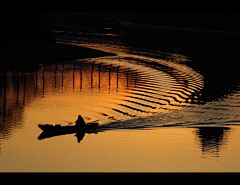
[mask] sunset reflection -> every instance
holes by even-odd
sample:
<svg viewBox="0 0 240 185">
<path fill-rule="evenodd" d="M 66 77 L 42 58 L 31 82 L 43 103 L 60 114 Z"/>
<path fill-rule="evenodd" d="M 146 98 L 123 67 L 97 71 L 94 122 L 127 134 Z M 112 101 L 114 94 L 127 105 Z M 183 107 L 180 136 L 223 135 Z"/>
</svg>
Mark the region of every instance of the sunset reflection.
<svg viewBox="0 0 240 185">
<path fill-rule="evenodd" d="M 202 76 L 188 68 L 177 64 L 172 63 L 145 57 L 136 58 L 134 55 L 127 56 L 105 57 L 95 59 L 86 59 L 67 62 L 69 63 L 43 64 L 39 64 L 36 70 L 32 72 L 14 72 L 1 74 L 1 122 L 10 121 L 16 128 L 21 122 L 21 117 L 25 114 L 33 115 L 38 119 L 38 123 L 72 124 L 75 120 L 77 115 L 81 114 L 87 122 L 98 122 L 101 124 L 106 124 L 115 121 L 121 121 L 131 118 L 135 118 L 158 113 L 164 113 L 174 110 L 178 110 L 190 103 L 194 103 L 193 98 L 194 93 L 196 93 L 203 87 Z M 10 126 L 3 126 L 3 130 Z M 195 81 L 199 83 L 192 83 Z"/>
<path fill-rule="evenodd" d="M 240 166 L 240 126 L 239 39 L 240 28 L 238 25 L 240 14 L 234 13 L 154 13 L 78 12 L 36 13 L 6 12 L 1 15 L 2 28 L 0 58 L 0 172 L 240 172 Z"/>
</svg>

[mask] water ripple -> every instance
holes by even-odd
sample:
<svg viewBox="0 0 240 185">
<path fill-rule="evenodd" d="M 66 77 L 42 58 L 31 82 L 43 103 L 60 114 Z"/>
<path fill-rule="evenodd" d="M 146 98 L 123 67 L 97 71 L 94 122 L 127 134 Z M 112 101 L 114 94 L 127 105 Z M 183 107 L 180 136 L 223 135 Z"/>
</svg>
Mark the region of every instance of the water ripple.
<svg viewBox="0 0 240 185">
<path fill-rule="evenodd" d="M 197 97 L 193 98 L 204 86 L 203 76 L 190 68 L 186 66 L 168 61 L 147 57 L 143 57 L 131 55 L 121 55 L 114 57 L 105 57 L 94 59 L 79 60 L 79 62 L 94 62 L 94 64 L 99 65 L 111 66 L 112 72 L 119 73 L 120 71 L 124 74 L 126 83 L 126 88 L 121 96 L 119 95 L 119 100 L 122 102 L 112 101 L 114 107 L 108 109 L 111 114 L 100 113 L 101 115 L 107 117 L 109 121 L 114 119 L 121 120 L 125 120 L 129 118 L 138 117 L 174 110 L 178 110 L 185 106 L 190 105 L 196 101 L 198 101 Z"/>
<path fill-rule="evenodd" d="M 2 126 L 6 119 L 10 121 L 15 117 L 22 118 L 21 111 L 14 110 L 27 110 L 39 113 L 45 116 L 40 120 L 50 123 L 58 123 L 61 119 L 63 124 L 72 122 L 76 117 L 80 113 L 87 122 L 98 122 L 102 125 L 127 120 L 130 118 L 138 118 L 151 115 L 162 114 L 175 110 L 179 110 L 192 104 L 198 103 L 198 96 L 199 92 L 204 86 L 203 76 L 186 66 L 168 61 L 147 57 L 142 57 L 135 55 L 120 55 L 112 57 L 103 57 L 99 58 L 83 59 L 75 61 L 60 62 L 55 64 L 39 64 L 37 70 L 32 72 L 21 72 L 1 73 L 0 78 L 2 98 L 0 99 L 1 107 Z M 10 112 L 14 111 L 16 113 L 20 112 L 21 114 L 14 115 Z"/>
</svg>

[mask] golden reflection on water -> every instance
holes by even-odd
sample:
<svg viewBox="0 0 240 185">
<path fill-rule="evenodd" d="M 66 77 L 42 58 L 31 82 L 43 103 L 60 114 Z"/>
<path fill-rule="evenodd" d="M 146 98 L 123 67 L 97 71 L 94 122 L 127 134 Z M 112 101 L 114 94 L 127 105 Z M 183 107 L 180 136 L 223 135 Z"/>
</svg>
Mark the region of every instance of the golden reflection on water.
<svg viewBox="0 0 240 185">
<path fill-rule="evenodd" d="M 165 171 L 240 171 L 239 145 L 240 139 L 240 130 L 238 126 L 205 127 L 187 128 L 167 127 L 159 129 L 152 128 L 143 130 L 138 129 L 118 129 L 129 125 L 115 124 L 119 121 L 158 113 L 159 117 L 153 117 L 147 120 L 149 125 L 155 123 L 178 126 L 179 121 L 196 120 L 201 124 L 201 119 L 195 118 L 201 114 L 201 118 L 208 117 L 208 113 L 214 110 L 206 106 L 201 109 L 192 109 L 168 115 L 166 113 L 176 110 L 183 110 L 185 106 L 202 103 L 198 101 L 199 92 L 204 86 L 203 76 L 192 69 L 182 64 L 187 58 L 185 56 L 160 52 L 156 52 L 150 57 L 151 53 L 146 53 L 132 50 L 130 55 L 130 51 L 124 46 L 109 44 L 98 44 L 83 40 L 70 43 L 111 52 L 117 52 L 119 56 L 70 61 L 54 64 L 42 64 L 34 71 L 9 71 L 0 73 L 0 142 L 1 146 L 0 155 L 0 171 L 74 171 L 78 172 L 113 171 Z M 86 134 L 80 144 L 77 139 L 73 134 L 53 137 L 41 141 L 37 139 L 41 131 L 36 125 L 43 123 L 61 124 L 65 125 L 74 123 L 80 113 L 87 122 L 97 121 L 103 126 L 112 123 L 114 130 L 109 130 L 95 134 Z M 216 108 L 214 114 L 223 117 L 221 110 Z M 131 121 L 134 128 L 138 127 L 137 121 Z M 238 105 L 238 98 L 232 109 Z M 167 60 L 161 60 L 156 58 L 167 58 Z M 62 42 L 60 38 L 57 42 Z"/>
<path fill-rule="evenodd" d="M 49 123 L 71 123 L 76 119 L 76 115 L 81 114 L 86 121 L 97 121 L 103 124 L 113 121 L 118 121 L 147 115 L 157 113 L 162 113 L 173 110 L 179 110 L 184 106 L 189 104 L 192 94 L 197 92 L 203 87 L 202 76 L 188 68 L 175 64 L 161 60 L 152 61 L 152 59 L 144 57 L 138 58 L 134 58 L 134 56 L 119 56 L 115 57 L 104 57 L 96 59 L 87 59 L 79 61 L 73 61 L 68 64 L 41 64 L 35 72 L 6 72 L 1 74 L 1 119 L 2 122 L 11 122 L 12 118 L 17 122 L 21 122 L 22 112 L 27 110 L 31 111 L 33 115 L 42 117 L 42 122 Z"/>
<path fill-rule="evenodd" d="M 239 140 L 238 136 L 239 127 L 193 128 L 167 128 L 147 130 L 117 130 L 101 132 L 97 134 L 86 134 L 79 145 L 76 138 L 73 134 L 61 136 L 39 141 L 37 137 L 41 132 L 37 125 L 42 123 L 65 124 L 70 124 L 74 122 L 78 114 L 82 114 L 86 121 L 99 121 L 102 125 L 112 121 L 123 120 L 156 112 L 163 113 L 172 110 L 178 110 L 189 104 L 189 98 L 192 92 L 197 92 L 203 85 L 201 76 L 183 68 L 176 70 L 177 66 L 160 71 L 155 68 L 149 69 L 144 65 L 139 67 L 127 59 L 121 58 L 121 66 L 119 60 L 102 58 L 102 60 L 75 62 L 63 64 L 40 65 L 35 72 L 5 72 L 0 75 L 1 91 L 1 150 L 0 171 L 239 171 L 238 144 Z M 235 135 L 234 140 L 230 139 Z"/>
<path fill-rule="evenodd" d="M 152 172 L 157 171 L 161 172 L 182 171 L 239 171 L 240 169 L 239 146 L 240 138 L 235 136 L 239 135 L 240 130 L 238 126 L 234 126 L 230 129 L 221 127 L 217 134 L 212 134 L 213 138 L 208 140 L 208 144 L 202 140 L 202 133 L 201 128 L 170 128 L 146 130 L 139 130 L 127 129 L 107 131 L 96 134 L 86 135 L 81 143 L 79 144 L 73 134 L 53 138 L 40 141 L 36 140 L 36 136 L 40 131 L 32 126 L 36 118 L 27 117 L 25 118 L 27 130 L 21 132 L 15 133 L 11 140 L 5 140 L 1 144 L 1 155 L 4 160 L 0 160 L 0 171 L 42 171 L 99 172 L 97 171 L 105 172 L 126 172 L 135 171 Z M 232 134 L 221 134 L 222 130 Z M 217 136 L 220 141 L 215 141 Z M 211 137 L 210 133 L 207 137 Z M 7 149 L 11 146 L 11 150 Z"/>
<path fill-rule="evenodd" d="M 202 76 L 186 66 L 147 57 L 138 57 L 130 55 L 121 55 L 114 57 L 106 57 L 73 61 L 65 63 L 39 65 L 36 71 L 28 72 L 4 72 L 0 74 L 0 80 L 1 86 L 0 90 L 1 128 L 1 156 L 5 159 L 1 161 L 0 171 L 212 171 L 225 170 L 238 171 L 239 158 L 235 157 L 236 161 L 232 161 L 232 156 L 236 154 L 238 138 L 231 140 L 233 130 L 239 132 L 238 127 L 234 128 L 221 127 L 217 128 L 189 128 L 173 129 L 167 128 L 152 130 L 120 130 L 101 132 L 97 134 L 86 135 L 79 145 L 73 134 L 55 137 L 40 141 L 36 139 L 41 132 L 36 124 L 44 123 L 61 124 L 65 125 L 74 123 L 80 113 L 87 122 L 97 121 L 104 125 L 116 121 L 126 120 L 130 118 L 135 118 L 158 113 L 165 113 L 182 108 L 193 103 L 198 103 L 197 98 L 198 93 L 204 85 Z M 114 129 L 118 129 L 119 124 L 115 125 Z"/>
</svg>

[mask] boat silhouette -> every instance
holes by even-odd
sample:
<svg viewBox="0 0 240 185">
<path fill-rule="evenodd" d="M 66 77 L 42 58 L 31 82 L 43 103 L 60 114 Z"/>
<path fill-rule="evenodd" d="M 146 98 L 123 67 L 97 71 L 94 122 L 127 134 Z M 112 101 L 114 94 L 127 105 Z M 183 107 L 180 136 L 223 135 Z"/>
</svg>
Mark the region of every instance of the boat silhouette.
<svg viewBox="0 0 240 185">
<path fill-rule="evenodd" d="M 57 125 L 43 124 L 39 124 L 38 127 L 44 131 L 39 135 L 38 139 L 40 140 L 57 136 L 71 134 L 77 133 L 74 135 L 77 137 L 79 144 L 84 137 L 86 132 L 87 133 L 89 134 L 94 133 L 98 133 L 98 131 L 96 129 L 98 125 L 98 123 L 88 123 L 82 127 L 76 126 L 65 126 Z"/>
<path fill-rule="evenodd" d="M 87 130 L 95 130 L 97 128 L 98 124 L 99 123 L 88 123 L 83 126 L 75 126 L 77 125 L 71 126 L 61 126 L 60 124 L 56 124 L 54 127 L 54 125 L 46 124 L 38 124 L 38 127 L 44 131 L 45 132 L 75 132 Z"/>
</svg>

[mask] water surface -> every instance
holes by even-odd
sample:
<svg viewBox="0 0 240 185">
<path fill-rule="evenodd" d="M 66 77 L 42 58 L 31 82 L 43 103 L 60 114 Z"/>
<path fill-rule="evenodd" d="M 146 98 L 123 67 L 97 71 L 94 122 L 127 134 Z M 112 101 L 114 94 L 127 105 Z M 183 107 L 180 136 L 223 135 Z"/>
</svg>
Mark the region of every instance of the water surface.
<svg viewBox="0 0 240 185">
<path fill-rule="evenodd" d="M 240 90 L 237 86 L 226 93 L 217 100 L 205 101 L 202 94 L 206 81 L 205 77 L 198 71 L 186 65 L 187 56 L 173 53 L 166 53 L 159 51 L 143 51 L 128 47 L 116 39 L 109 40 L 105 37 L 118 37 L 112 33 L 84 32 L 77 33 L 81 39 L 70 33 L 66 36 L 64 31 L 59 31 L 58 42 L 89 47 L 118 54 L 117 56 L 82 59 L 74 61 L 57 62 L 53 64 L 39 64 L 34 70 L 28 71 L 9 70 L 0 72 L 0 120 L 1 164 L 0 171 L 220 171 L 239 171 L 239 161 L 238 152 L 240 113 L 239 107 L 240 99 Z M 80 145 L 72 134 L 41 140 L 37 139 L 41 131 L 36 125 L 43 123 L 69 125 L 73 124 L 79 114 L 88 122 L 100 122 L 98 134 L 85 135 Z M 95 35 L 94 39 L 88 35 Z"/>
</svg>

